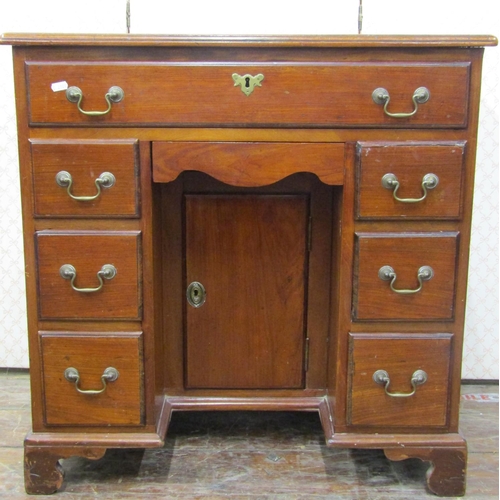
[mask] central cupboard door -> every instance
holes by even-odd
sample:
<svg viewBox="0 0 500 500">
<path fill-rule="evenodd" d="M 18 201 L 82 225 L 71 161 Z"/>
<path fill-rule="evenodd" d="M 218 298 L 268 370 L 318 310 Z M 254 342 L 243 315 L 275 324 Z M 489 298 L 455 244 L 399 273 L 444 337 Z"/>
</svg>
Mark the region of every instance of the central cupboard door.
<svg viewBox="0 0 500 500">
<path fill-rule="evenodd" d="M 186 194 L 184 198 L 185 216 L 185 284 L 199 283 L 203 286 L 194 284 L 190 293 L 196 307 L 186 301 L 185 331 L 186 337 L 186 387 L 191 388 L 252 389 L 304 388 L 304 366 L 307 262 L 307 241 L 309 214 L 309 197 L 302 194 L 282 195 L 276 194 Z"/>
</svg>

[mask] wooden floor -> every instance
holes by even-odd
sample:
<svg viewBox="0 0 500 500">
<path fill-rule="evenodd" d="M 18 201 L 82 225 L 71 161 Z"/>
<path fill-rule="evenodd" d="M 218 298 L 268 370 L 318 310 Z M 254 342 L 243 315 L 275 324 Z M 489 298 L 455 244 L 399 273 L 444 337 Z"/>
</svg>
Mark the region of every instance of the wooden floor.
<svg viewBox="0 0 500 500">
<path fill-rule="evenodd" d="M 313 498 L 375 500 L 437 498 L 425 491 L 425 475 L 427 465 L 416 459 L 390 463 L 379 450 L 342 450 L 326 448 L 317 414 L 296 413 L 230 412 L 179 413 L 174 415 L 164 448 L 155 450 L 109 450 L 102 459 L 95 461 L 75 457 L 62 462 L 66 473 L 65 485 L 55 498 L 68 499 L 179 499 L 309 499 Z M 498 385 L 469 385 L 462 388 L 461 428 L 469 447 L 467 494 L 464 499 L 498 499 Z M 11 500 L 34 497 L 24 494 L 22 463 L 23 453 L 23 438 L 30 426 L 29 385 L 27 373 L 0 372 L 0 498 Z"/>
</svg>

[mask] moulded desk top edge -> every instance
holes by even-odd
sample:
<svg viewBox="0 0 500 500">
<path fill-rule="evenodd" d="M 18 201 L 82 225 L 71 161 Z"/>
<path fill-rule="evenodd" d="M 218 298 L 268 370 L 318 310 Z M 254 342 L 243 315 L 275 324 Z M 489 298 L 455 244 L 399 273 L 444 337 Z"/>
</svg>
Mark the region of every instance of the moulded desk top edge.
<svg viewBox="0 0 500 500">
<path fill-rule="evenodd" d="M 487 35 L 331 35 L 260 35 L 216 35 L 212 36 L 200 35 L 157 35 L 135 34 L 95 34 L 7 33 L 0 36 L 0 45 L 25 46 L 90 46 L 157 47 L 215 47 L 219 46 L 246 47 L 339 48 L 401 48 L 418 47 L 467 48 L 495 46 L 499 43 L 496 37 Z"/>
</svg>

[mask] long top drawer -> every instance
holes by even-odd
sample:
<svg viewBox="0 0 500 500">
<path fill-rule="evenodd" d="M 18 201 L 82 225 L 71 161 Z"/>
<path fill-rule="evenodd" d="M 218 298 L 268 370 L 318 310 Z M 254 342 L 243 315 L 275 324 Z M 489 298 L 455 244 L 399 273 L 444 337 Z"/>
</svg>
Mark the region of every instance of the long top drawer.
<svg viewBox="0 0 500 500">
<path fill-rule="evenodd" d="M 362 62 L 353 63 L 337 62 L 298 63 L 294 62 L 237 63 L 183 62 L 26 62 L 29 99 L 29 120 L 31 125 L 58 125 L 95 126 L 105 125 L 136 126 L 140 124 L 170 126 L 242 126 L 333 127 L 458 128 L 467 126 L 470 63 Z M 123 98 L 118 102 L 107 103 L 105 97 L 111 88 L 118 86 L 123 90 Z M 80 88 L 81 102 L 69 102 L 65 86 Z M 424 86 L 430 94 L 426 102 L 414 102 L 414 94 Z M 385 95 L 385 101 L 375 102 L 373 94 L 378 88 L 377 95 Z M 109 108 L 109 113 L 90 116 L 84 112 L 105 111 Z"/>
</svg>

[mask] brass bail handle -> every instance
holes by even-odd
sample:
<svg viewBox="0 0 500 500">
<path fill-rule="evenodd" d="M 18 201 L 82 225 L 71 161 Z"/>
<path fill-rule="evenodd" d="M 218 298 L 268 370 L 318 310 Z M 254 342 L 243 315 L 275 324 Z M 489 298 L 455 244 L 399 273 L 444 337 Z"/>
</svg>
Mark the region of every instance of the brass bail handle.
<svg viewBox="0 0 500 500">
<path fill-rule="evenodd" d="M 64 279 L 69 280 L 72 288 L 74 290 L 81 293 L 92 293 L 97 292 L 102 289 L 104 283 L 103 278 L 107 280 L 111 280 L 116 276 L 117 272 L 116 268 L 110 264 L 104 264 L 101 269 L 97 272 L 97 276 L 99 283 L 98 287 L 92 288 L 80 288 L 76 287 L 74 283 L 76 279 L 77 274 L 76 270 L 74 266 L 70 264 L 65 264 L 61 266 L 59 272 L 60 276 Z"/>
<path fill-rule="evenodd" d="M 79 111 L 83 114 L 87 116 L 102 116 L 108 114 L 111 110 L 113 103 L 117 103 L 123 100 L 124 96 L 124 91 L 120 87 L 116 86 L 112 86 L 104 96 L 106 101 L 108 105 L 107 109 L 103 111 L 86 111 L 82 109 L 81 104 L 83 97 L 83 93 L 80 88 L 75 86 L 70 86 L 66 91 L 66 96 L 69 102 L 77 103 L 77 107 Z"/>
<path fill-rule="evenodd" d="M 395 398 L 405 398 L 413 396 L 415 393 L 418 385 L 422 385 L 427 382 L 428 377 L 426 372 L 422 370 L 416 370 L 413 374 L 410 381 L 412 387 L 412 391 L 408 393 L 393 393 L 389 391 L 390 379 L 388 372 L 384 370 L 377 370 L 373 375 L 373 381 L 378 384 L 384 386 L 385 393 L 389 396 Z"/>
<path fill-rule="evenodd" d="M 416 289 L 396 289 L 394 285 L 397 278 L 397 274 L 391 266 L 386 265 L 379 269 L 378 276 L 381 280 L 386 281 L 390 281 L 390 287 L 393 292 L 399 294 L 407 295 L 408 294 L 414 294 L 420 292 L 423 286 L 423 281 L 427 281 L 433 278 L 434 274 L 432 267 L 428 266 L 423 266 L 419 268 L 417 275 L 417 279 L 419 284 Z"/>
<path fill-rule="evenodd" d="M 116 179 L 112 173 L 106 172 L 101 173 L 99 177 L 94 180 L 98 192 L 94 195 L 86 196 L 76 196 L 72 194 L 71 190 L 73 183 L 72 175 L 66 171 L 61 171 L 56 174 L 56 183 L 60 186 L 66 189 L 67 193 L 73 200 L 86 202 L 96 200 L 101 194 L 101 188 L 109 189 L 114 186 Z"/>
<path fill-rule="evenodd" d="M 430 91 L 425 87 L 420 87 L 415 90 L 412 97 L 412 100 L 414 107 L 413 111 L 404 113 L 393 113 L 388 111 L 388 107 L 390 100 L 390 93 L 384 88 L 381 87 L 374 90 L 372 94 L 372 98 L 375 103 L 379 105 L 384 105 L 383 110 L 386 115 L 393 118 L 407 118 L 411 117 L 417 113 L 419 104 L 426 103 L 430 98 Z"/>
<path fill-rule="evenodd" d="M 391 190 L 393 190 L 393 196 L 396 201 L 403 203 L 417 203 L 422 201 L 426 199 L 429 190 L 433 189 L 439 184 L 439 180 L 438 176 L 432 173 L 425 174 L 422 179 L 421 186 L 423 194 L 420 198 L 399 198 L 397 194 L 400 184 L 398 179 L 396 175 L 391 173 L 386 173 L 382 178 L 381 183 L 384 188 Z"/>
<path fill-rule="evenodd" d="M 65 379 L 70 382 L 75 384 L 75 387 L 78 393 L 89 395 L 95 395 L 103 393 L 107 387 L 107 382 L 113 382 L 117 380 L 119 376 L 119 373 L 117 369 L 113 367 L 109 367 L 105 369 L 101 377 L 102 387 L 101 389 L 93 390 L 83 390 L 79 387 L 80 375 L 77 369 L 73 367 L 70 367 L 65 370 L 64 375 Z"/>
</svg>

